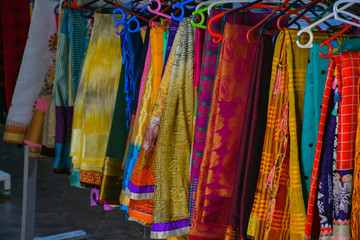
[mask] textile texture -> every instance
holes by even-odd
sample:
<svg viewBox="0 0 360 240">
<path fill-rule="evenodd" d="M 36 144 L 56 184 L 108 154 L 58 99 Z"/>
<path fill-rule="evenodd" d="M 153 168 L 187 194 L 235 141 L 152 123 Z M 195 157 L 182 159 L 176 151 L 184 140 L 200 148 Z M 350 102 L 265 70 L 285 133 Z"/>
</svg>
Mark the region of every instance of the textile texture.
<svg viewBox="0 0 360 240">
<path fill-rule="evenodd" d="M 154 175 L 153 218 L 153 222 L 151 228 L 151 238 L 160 239 L 180 236 L 190 233 L 188 200 L 189 182 L 189 168 L 193 127 L 193 69 L 195 34 L 195 27 L 191 25 L 190 18 L 185 18 L 178 28 L 183 28 L 183 33 L 180 37 L 179 44 L 176 51 L 169 81 L 168 92 L 165 99 L 165 104 L 160 124 L 155 151 Z"/>
<path fill-rule="evenodd" d="M 121 169 L 122 165 L 122 161 L 125 153 L 127 137 L 129 129 L 127 120 L 127 96 L 125 88 L 130 85 L 135 89 L 131 89 L 135 96 L 139 70 L 138 68 L 141 55 L 142 41 L 140 32 L 133 33 L 125 32 L 125 41 L 123 47 L 123 57 L 126 58 L 122 68 L 116 100 L 113 118 L 108 141 L 106 156 L 99 200 L 100 203 L 119 204 L 119 199 L 121 190 L 121 186 L 118 182 L 119 178 L 122 177 L 123 170 Z M 126 79 L 126 74 L 128 74 L 128 79 Z"/>
<path fill-rule="evenodd" d="M 190 239 L 223 239 L 227 222 L 230 204 L 233 190 L 237 160 L 244 119 L 244 114 L 248 97 L 250 81 L 253 67 L 249 64 L 254 62 L 256 46 L 248 43 L 245 36 L 249 28 L 248 26 L 226 23 L 224 31 L 224 38 L 222 43 L 219 61 L 214 86 L 205 145 L 204 156 L 202 160 L 197 189 Z"/>
<path fill-rule="evenodd" d="M 173 50 L 170 52 L 166 66 L 158 91 L 156 101 L 151 113 L 148 127 L 145 136 L 144 142 L 131 177 L 126 190 L 126 195 L 133 200 L 141 200 L 139 201 L 132 201 L 130 215 L 134 218 L 139 218 L 139 220 L 147 221 L 151 222 L 149 218 L 140 218 L 141 213 L 147 215 L 151 215 L 152 211 L 154 186 L 154 156 L 155 146 L 159 130 L 160 122 L 163 114 L 168 87 L 175 55 L 176 50 L 179 44 L 180 35 L 182 34 L 183 29 L 181 26 L 178 30 L 173 42 Z"/>
<path fill-rule="evenodd" d="M 304 198 L 306 205 L 308 200 L 311 178 L 312 167 L 315 154 L 315 149 L 317 140 L 315 132 L 317 134 L 320 118 L 321 108 L 318 106 L 321 106 L 326 78 L 327 68 L 329 63 L 329 59 L 320 57 L 318 53 L 322 52 L 325 54 L 327 50 L 320 47 L 321 42 L 314 42 L 313 46 L 310 50 L 310 56 L 306 76 L 304 108 L 303 114 L 304 115 L 301 138 L 301 156 L 300 163 Z M 332 55 L 344 51 L 360 50 L 360 42 L 356 39 L 341 39 L 347 36 L 342 35 L 336 40 L 331 42 L 333 49 Z"/>
<path fill-rule="evenodd" d="M 274 54 L 268 110 L 267 126 L 265 135 L 262 158 L 260 168 L 254 201 L 248 227 L 248 238 L 253 239 L 300 239 L 304 237 L 305 220 L 306 220 L 300 173 L 299 158 L 300 137 L 302 122 L 305 82 L 305 79 L 310 49 L 300 49 L 296 44 L 296 31 L 287 29 L 280 33 L 277 39 Z M 314 34 L 314 41 L 320 41 L 328 36 L 324 34 Z"/>
<path fill-rule="evenodd" d="M 54 1 L 39 0 L 39 1 L 35 3 L 34 14 L 30 25 L 28 37 L 17 81 L 7 119 L 3 141 L 21 144 L 23 143 L 27 128 L 30 123 L 33 113 L 33 108 L 41 90 L 41 87 L 45 78 L 51 57 L 52 52 L 51 47 L 51 38 L 56 37 L 56 24 L 55 17 L 53 10 L 56 5 Z M 5 17 L 2 13 L 1 17 Z M 14 52 L 10 52 L 11 56 Z"/>
<path fill-rule="evenodd" d="M 253 71 L 251 76 L 249 92 L 245 114 L 243 127 L 236 170 L 234 189 L 229 212 L 228 223 L 225 235 L 225 239 L 246 239 L 246 233 L 256 188 L 258 174 L 261 158 L 261 154 L 266 127 L 267 108 L 273 57 L 274 48 L 272 44 L 272 39 L 273 35 L 269 34 L 264 34 L 256 50 Z"/>
<path fill-rule="evenodd" d="M 101 186 L 102 169 L 105 158 L 107 145 L 113 114 L 120 74 L 120 68 L 122 59 L 120 41 L 113 26 L 112 19 L 113 15 L 99 14 L 95 14 L 93 30 L 81 76 L 77 95 L 74 107 L 74 113 L 70 153 L 75 169 L 80 169 L 80 182 L 87 185 Z"/>
<path fill-rule="evenodd" d="M 9 110 L 16 84 L 27 39 L 29 30 L 30 20 L 30 6 L 28 0 L 22 0 L 18 1 L 2 1 L 0 8 L 0 17 L 1 41 L 3 54 L 4 80 L 4 85 L 6 97 L 6 104 L 7 110 Z"/>
<path fill-rule="evenodd" d="M 81 70 L 81 61 L 84 56 L 83 52 L 87 50 L 85 47 L 85 41 L 87 20 L 81 17 L 81 12 L 82 11 L 66 7 L 61 26 L 59 42 L 58 54 L 55 72 L 55 84 L 54 82 L 55 100 L 56 128 L 55 133 L 55 160 L 53 166 L 55 172 L 60 173 L 68 172 L 71 166 L 70 151 L 71 127 L 73 115 L 74 99 L 73 86 L 77 85 L 77 80 Z"/>
<path fill-rule="evenodd" d="M 205 32 L 204 47 L 202 57 L 202 63 L 200 75 L 199 90 L 198 97 L 195 101 L 196 107 L 196 117 L 194 131 L 194 136 L 192 150 L 191 162 L 190 185 L 189 201 L 191 220 L 194 209 L 199 175 L 200 173 L 200 168 L 204 153 L 205 142 L 211 105 L 215 77 L 221 45 L 213 42 L 213 38 L 206 29 Z M 226 18 L 226 22 L 241 24 L 252 26 L 256 24 L 268 15 L 265 13 L 257 14 L 242 12 L 236 12 L 238 13 L 229 14 Z M 222 33 L 224 26 L 221 18 L 212 23 L 212 31 L 216 33 Z M 213 9 L 211 15 L 207 20 L 209 20 L 213 16 L 220 14 L 223 10 L 217 9 Z M 276 24 L 273 24 L 269 27 L 274 28 Z"/>
</svg>

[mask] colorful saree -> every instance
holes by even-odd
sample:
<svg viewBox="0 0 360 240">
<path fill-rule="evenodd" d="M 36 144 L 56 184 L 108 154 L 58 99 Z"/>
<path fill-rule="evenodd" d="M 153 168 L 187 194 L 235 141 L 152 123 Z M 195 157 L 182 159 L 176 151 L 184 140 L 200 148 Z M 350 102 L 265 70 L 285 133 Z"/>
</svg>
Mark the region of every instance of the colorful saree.
<svg viewBox="0 0 360 240">
<path fill-rule="evenodd" d="M 68 173 L 71 165 L 70 152 L 71 124 L 72 124 L 74 100 L 73 87 L 77 85 L 78 78 L 81 70 L 80 66 L 83 52 L 87 50 L 85 47 L 85 41 L 87 20 L 80 16 L 82 11 L 70 8 L 66 8 L 64 13 L 59 40 L 58 54 L 55 72 L 55 80 L 54 84 L 55 100 L 56 127 L 55 134 L 55 160 L 53 166 L 55 173 Z"/>
<path fill-rule="evenodd" d="M 38 97 L 51 59 L 52 51 L 52 40 L 56 35 L 56 23 L 53 11 L 57 3 L 53 1 L 40 0 L 35 3 L 34 15 L 31 21 L 28 37 L 18 77 L 7 120 L 3 139 L 5 142 L 9 142 L 23 144 L 25 135 L 33 114 L 33 107 Z"/>
<path fill-rule="evenodd" d="M 120 203 L 124 206 L 122 210 L 128 210 L 129 200 L 125 193 L 133 170 L 137 161 L 146 132 L 152 108 L 155 103 L 155 99 L 159 88 L 163 66 L 163 25 L 154 25 L 150 31 L 150 38 L 151 58 L 147 73 L 146 80 L 144 87 L 140 105 L 138 111 L 132 137 L 130 144 L 125 166 L 122 182 L 122 192 L 120 196 Z"/>
<path fill-rule="evenodd" d="M 274 54 L 268 110 L 267 126 L 265 135 L 262 158 L 260 168 L 254 201 L 248 227 L 248 238 L 253 239 L 302 239 L 304 236 L 305 220 L 306 220 L 300 173 L 299 160 L 300 133 L 301 129 L 303 109 L 306 70 L 310 51 L 307 49 L 301 49 L 296 44 L 296 31 L 287 29 L 280 33 L 277 39 Z M 314 41 L 320 41 L 328 36 L 324 34 L 315 34 Z"/>
<path fill-rule="evenodd" d="M 228 222 L 225 234 L 225 239 L 246 239 L 246 233 L 249 219 L 254 198 L 261 158 L 261 154 L 266 127 L 266 122 L 268 99 L 274 49 L 272 42 L 273 35 L 268 34 L 264 34 L 260 41 L 259 45 L 257 45 L 253 69 L 251 76 L 249 92 L 246 108 L 244 115 L 244 121 L 237 163 L 235 178 L 234 189 L 229 211 Z"/>
<path fill-rule="evenodd" d="M 194 100 L 196 105 L 196 115 L 191 161 L 189 202 L 190 208 L 190 212 L 191 220 L 194 209 L 197 194 L 196 194 L 201 165 L 204 154 L 205 142 L 212 97 L 214 81 L 217 67 L 220 49 L 220 44 L 214 43 L 212 37 L 207 30 L 205 32 L 204 47 L 202 58 L 202 62 L 200 78 L 198 98 Z M 268 15 L 265 13 L 258 13 L 238 12 L 240 13 L 229 14 L 226 18 L 226 22 L 232 23 L 243 24 L 253 26 Z M 222 33 L 223 31 L 224 25 L 221 19 L 212 22 L 212 30 L 216 33 Z M 208 20 L 213 16 L 219 14 L 224 10 L 213 9 L 211 15 Z M 271 27 L 275 27 L 274 23 Z"/>
<path fill-rule="evenodd" d="M 125 62 L 122 67 L 118 90 L 116 100 L 113 118 L 108 141 L 105 161 L 100 194 L 99 203 L 115 204 L 119 204 L 119 199 L 121 191 L 121 186 L 118 182 L 119 178 L 121 179 L 123 174 L 122 161 L 125 153 L 127 137 L 129 129 L 128 124 L 128 111 L 133 111 L 129 105 L 134 105 L 136 89 L 138 78 L 139 68 L 138 70 L 139 64 L 137 64 L 140 60 L 142 48 L 142 40 L 140 32 L 131 33 L 125 30 L 123 44 L 123 58 Z"/>
<path fill-rule="evenodd" d="M 357 114 L 358 88 L 359 78 L 360 52 L 344 52 L 339 54 L 340 58 L 334 58 L 337 64 L 338 86 L 340 95 L 339 110 L 338 137 L 337 158 L 334 183 L 334 207 L 335 211 L 334 215 L 333 234 L 336 239 L 350 239 L 351 235 L 350 227 L 351 211 L 351 203 L 353 187 L 353 176 L 355 149 L 355 144 L 357 121 Z"/>
<path fill-rule="evenodd" d="M 360 225 L 359 227 L 360 208 L 360 159 L 359 161 L 360 155 L 360 124 L 358 124 L 357 127 L 356 139 L 355 152 L 354 166 L 353 181 L 352 203 L 351 220 L 351 239 L 354 240 L 358 239 L 360 236 Z M 357 105 L 358 109 L 357 113 L 358 123 L 360 122 L 360 103 L 358 98 Z M 357 90 L 359 95 L 359 85 Z M 359 67 L 359 73 L 360 71 L 360 65 Z M 359 81 L 360 83 L 360 79 L 359 77 Z"/>
<path fill-rule="evenodd" d="M 319 57 L 319 52 L 325 52 L 327 50 L 320 47 L 320 42 L 314 42 L 313 46 L 310 50 L 310 56 L 306 76 L 304 108 L 303 115 L 304 115 L 303 120 L 301 139 L 301 156 L 300 163 L 302 179 L 304 199 L 306 204 L 308 199 L 311 179 L 311 175 L 315 152 L 317 137 L 314 133 L 318 133 L 321 109 L 319 107 L 321 104 L 325 85 L 327 68 L 329 63 L 329 59 Z M 332 54 L 352 50 L 360 50 L 360 42 L 356 39 L 339 39 L 331 42 L 333 50 Z"/>
<path fill-rule="evenodd" d="M 190 18 L 185 18 L 178 28 L 183 28 L 172 66 L 168 86 L 163 113 L 161 120 L 154 154 L 155 156 L 154 171 L 153 222 L 151 228 L 151 238 L 160 239 L 180 236 L 190 233 L 188 200 L 189 182 L 189 162 L 191 150 L 191 141 L 193 129 L 193 71 L 195 27 L 191 25 Z"/>
<path fill-rule="evenodd" d="M 224 32 L 224 38 L 222 42 L 220 56 L 214 86 L 205 145 L 204 156 L 202 160 L 197 189 L 190 239 L 223 239 L 228 216 L 229 207 L 233 191 L 233 183 L 235 176 L 236 163 L 237 159 L 244 118 L 244 114 L 249 91 L 252 69 L 248 64 L 254 62 L 256 46 L 248 43 L 245 36 L 249 28 L 243 25 L 233 24 L 226 22 Z"/>
<path fill-rule="evenodd" d="M 172 44 L 173 48 L 169 55 L 165 70 L 158 90 L 156 101 L 151 113 L 148 127 L 144 141 L 143 146 L 141 150 L 135 167 L 129 182 L 126 191 L 127 196 L 131 199 L 130 211 L 129 213 L 131 218 L 150 223 L 152 222 L 151 218 L 153 203 L 154 181 L 154 164 L 155 158 L 154 154 L 156 141 L 158 135 L 160 122 L 163 114 L 168 87 L 170 78 L 173 77 L 176 71 L 172 69 L 177 48 L 178 48 L 180 37 L 183 31 L 183 27 L 179 27 Z"/>
<path fill-rule="evenodd" d="M 121 69 L 119 67 L 122 61 L 120 41 L 113 26 L 112 19 L 113 15 L 99 14 L 95 14 L 93 30 L 82 72 L 77 95 L 74 107 L 74 113 L 70 154 L 75 168 L 80 170 L 80 182 L 86 185 L 100 186 L 101 182 L 103 166 L 114 108 Z"/>
</svg>

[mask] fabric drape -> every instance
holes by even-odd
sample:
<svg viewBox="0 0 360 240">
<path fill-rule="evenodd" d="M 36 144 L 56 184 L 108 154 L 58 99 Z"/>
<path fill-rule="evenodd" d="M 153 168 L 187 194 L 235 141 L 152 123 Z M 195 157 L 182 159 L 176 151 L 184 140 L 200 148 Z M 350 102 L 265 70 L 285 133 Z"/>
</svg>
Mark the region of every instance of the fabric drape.
<svg viewBox="0 0 360 240">
<path fill-rule="evenodd" d="M 74 115 L 72 128 L 71 145 L 70 153 L 75 169 L 80 169 L 80 182 L 87 185 L 101 186 L 102 171 L 114 108 L 117 90 L 120 76 L 122 58 L 120 40 L 113 27 L 112 19 L 113 15 L 99 14 L 95 14 L 94 24 L 92 34 L 84 64 L 74 108 Z"/>
</svg>

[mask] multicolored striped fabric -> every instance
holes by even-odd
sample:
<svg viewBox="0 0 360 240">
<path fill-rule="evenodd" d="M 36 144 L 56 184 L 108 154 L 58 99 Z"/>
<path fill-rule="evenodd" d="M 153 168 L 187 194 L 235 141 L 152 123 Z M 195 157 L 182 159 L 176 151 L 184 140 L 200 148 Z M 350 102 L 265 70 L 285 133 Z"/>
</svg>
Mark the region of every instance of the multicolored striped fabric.
<svg viewBox="0 0 360 240">
<path fill-rule="evenodd" d="M 305 85 L 305 79 L 310 49 L 301 49 L 296 44 L 297 32 L 293 30 L 287 29 L 280 33 L 275 46 L 268 112 L 267 128 L 265 136 L 262 158 L 256 191 L 248 228 L 248 238 L 261 240 L 268 239 L 303 239 L 304 233 L 306 216 L 301 183 L 299 160 L 300 135 L 301 131 Z M 327 38 L 327 34 L 314 34 L 314 41 L 320 41 Z"/>
<path fill-rule="evenodd" d="M 320 119 L 321 109 L 319 106 L 321 106 L 323 96 L 327 70 L 329 62 L 329 59 L 320 57 L 319 54 L 321 52 L 326 53 L 327 49 L 320 47 L 321 42 L 314 42 L 310 52 L 309 63 L 307 68 L 305 90 L 304 110 L 303 113 L 304 117 L 303 121 L 301 139 L 301 155 L 300 164 L 302 177 L 303 191 L 305 203 L 307 204 L 311 180 L 312 167 L 314 158 L 317 139 L 316 132 L 317 134 Z M 360 49 L 360 41 L 357 39 L 342 39 L 348 36 L 342 35 L 336 40 L 331 42 L 333 49 L 332 55 L 344 51 L 356 51 Z"/>
</svg>

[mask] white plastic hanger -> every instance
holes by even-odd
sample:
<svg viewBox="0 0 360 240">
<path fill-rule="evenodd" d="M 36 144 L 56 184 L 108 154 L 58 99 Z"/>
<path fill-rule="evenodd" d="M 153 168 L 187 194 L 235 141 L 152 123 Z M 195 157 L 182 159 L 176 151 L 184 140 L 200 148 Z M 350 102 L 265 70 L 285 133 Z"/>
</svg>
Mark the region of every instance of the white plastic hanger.
<svg viewBox="0 0 360 240">
<path fill-rule="evenodd" d="M 348 15 L 350 17 L 354 19 L 358 19 L 360 22 L 360 17 L 352 13 L 346 11 L 341 8 L 340 9 L 338 8 L 340 4 L 347 3 L 360 3 L 360 0 L 340 0 L 336 2 L 333 7 L 334 17 L 337 20 L 354 26 L 359 27 L 360 27 L 360 24 L 352 21 L 350 21 L 341 17 L 339 14 L 340 13 L 344 15 Z"/>
<path fill-rule="evenodd" d="M 218 2 L 218 0 L 211 0 L 209 1 L 205 1 L 200 3 L 196 6 L 195 11 L 200 9 L 201 7 L 211 4 L 215 2 Z"/>
<path fill-rule="evenodd" d="M 334 13 L 331 13 L 323 18 L 298 31 L 297 36 L 297 42 L 296 40 L 297 45 L 301 48 L 312 48 L 313 44 L 313 34 L 311 30 L 314 27 L 331 18 L 334 17 Z M 310 36 L 309 41 L 305 44 L 300 43 L 300 36 L 305 32 Z M 342 10 L 346 9 L 351 6 L 355 4 L 356 3 L 349 3 L 339 9 Z"/>
</svg>

